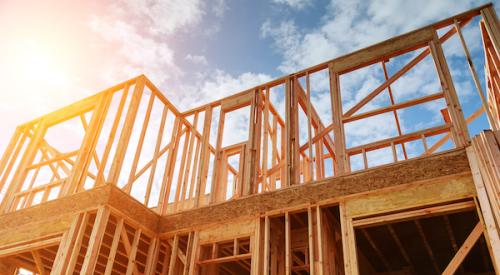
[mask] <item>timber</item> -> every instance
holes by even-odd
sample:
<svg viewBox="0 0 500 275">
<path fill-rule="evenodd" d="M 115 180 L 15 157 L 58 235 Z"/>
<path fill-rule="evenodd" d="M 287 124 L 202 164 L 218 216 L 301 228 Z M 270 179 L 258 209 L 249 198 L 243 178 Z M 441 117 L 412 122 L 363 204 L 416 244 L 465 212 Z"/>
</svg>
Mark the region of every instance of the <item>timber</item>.
<svg viewBox="0 0 500 275">
<path fill-rule="evenodd" d="M 487 4 L 415 30 L 189 110 L 178 110 L 146 76 L 140 75 L 73 104 L 18 126 L 0 161 L 0 274 L 11 275 L 26 272 L 33 274 L 167 274 L 171 275 L 218 274 L 286 275 L 291 274 L 379 274 L 500 274 L 500 26 L 492 4 Z M 433 64 L 431 72 L 439 82 L 438 89 L 402 97 L 397 82 L 402 81 L 424 61 Z M 346 78 L 367 68 L 377 70 L 383 78 L 363 95 L 354 94 L 350 103 L 343 84 Z M 472 100 L 477 109 L 465 111 L 459 87 L 450 73 L 457 70 L 470 75 L 478 97 Z M 435 113 L 435 124 L 415 123 L 409 128 L 402 113 L 414 108 L 426 108 Z M 69 149 L 65 147 L 64 135 L 55 140 L 51 135 L 55 128 L 65 129 L 81 127 L 80 143 Z M 446 54 L 453 36 L 462 48 L 467 69 L 457 67 Z M 370 126 L 369 131 L 377 131 L 381 126 L 394 127 L 394 133 L 354 142 L 352 137 Z M 477 32 L 481 48 L 467 45 L 470 30 Z M 480 117 L 485 129 L 471 133 Z M 234 137 L 234 121 L 243 135 Z M 477 50 L 485 61 L 477 62 Z M 385 104 L 376 100 L 386 95 Z"/>
</svg>

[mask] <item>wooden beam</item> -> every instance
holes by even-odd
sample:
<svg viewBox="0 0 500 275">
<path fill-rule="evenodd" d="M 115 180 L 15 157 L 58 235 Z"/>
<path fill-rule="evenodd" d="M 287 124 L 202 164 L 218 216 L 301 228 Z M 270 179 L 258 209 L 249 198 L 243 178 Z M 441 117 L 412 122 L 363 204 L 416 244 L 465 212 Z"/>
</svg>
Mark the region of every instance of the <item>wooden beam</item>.
<svg viewBox="0 0 500 275">
<path fill-rule="evenodd" d="M 417 219 L 413 221 L 415 225 L 416 225 L 418 233 L 422 241 L 430 260 L 434 268 L 435 272 L 439 274 L 440 270 L 433 251 L 422 227 L 419 220 Z"/>
<path fill-rule="evenodd" d="M 461 194 L 468 194 L 469 191 L 462 192 L 467 189 L 473 192 L 472 180 L 470 176 L 470 168 L 464 150 L 458 150 L 426 157 L 419 159 L 415 159 L 369 170 L 347 176 L 327 179 L 310 184 L 296 186 L 264 193 L 257 196 L 251 196 L 225 202 L 222 204 L 199 208 L 190 211 L 162 217 L 159 227 L 161 232 L 175 231 L 185 228 L 189 228 L 206 224 L 216 224 L 240 217 L 256 215 L 255 213 L 282 209 L 310 203 L 328 200 L 334 202 L 345 196 L 387 188 L 400 186 L 402 189 L 405 184 L 418 183 L 426 187 L 436 185 L 440 194 L 446 197 Z M 451 184 L 449 189 L 440 190 L 439 185 L 452 180 L 460 185 Z M 436 198 L 433 190 L 429 195 L 429 201 Z M 390 194 L 405 193 L 401 189 Z M 364 203 L 360 204 L 370 206 Z"/>
<path fill-rule="evenodd" d="M 178 249 L 179 240 L 179 236 L 177 233 L 174 237 L 173 243 L 171 247 L 171 251 L 170 259 L 169 263 L 170 263 L 168 271 L 168 275 L 173 275 L 175 271 L 175 268 L 177 259 Z"/>
<path fill-rule="evenodd" d="M 307 210 L 308 222 L 307 221 L 308 229 L 308 247 L 309 273 L 310 275 L 314 275 L 315 273 L 315 255 L 314 250 L 315 252 L 314 237 L 314 229 L 313 218 L 314 220 L 312 209 L 310 206 Z M 318 248 L 321 249 L 322 244 L 318 243 Z"/>
<path fill-rule="evenodd" d="M 474 245 L 483 233 L 483 226 L 479 222 L 474 228 L 462 245 L 458 251 L 448 265 L 442 274 L 445 275 L 450 275 L 455 274 L 455 272 L 468 254 Z"/>
<path fill-rule="evenodd" d="M 500 262 L 500 235 L 497 223 L 496 215 L 498 215 L 496 209 L 492 203 L 494 204 L 494 199 L 490 200 L 488 192 L 486 188 L 485 183 L 481 174 L 477 157 L 474 147 L 469 147 L 466 149 L 472 173 L 472 176 L 477 194 L 477 200 L 479 204 L 480 215 L 485 225 L 485 237 L 488 241 L 488 247 L 493 265 L 497 272 L 500 268 L 499 264 Z M 477 141 L 475 139 L 473 143 L 474 145 Z"/>
<path fill-rule="evenodd" d="M 281 180 L 282 185 L 287 186 L 291 186 L 299 183 L 299 160 L 298 151 L 299 147 L 298 142 L 298 105 L 297 94 L 295 90 L 295 81 L 298 81 L 293 77 L 289 77 L 286 82 L 285 91 L 285 103 L 286 125 L 285 129 L 286 131 L 285 145 L 286 151 L 285 155 L 286 157 L 286 168 L 285 179 Z"/>
<path fill-rule="evenodd" d="M 487 117 L 490 127 L 495 130 L 499 130 L 496 127 L 496 123 L 494 123 L 494 118 L 491 113 L 488 107 L 487 101 L 484 94 L 478 75 L 473 62 L 468 48 L 462 33 L 460 25 L 458 21 L 455 21 L 454 26 L 458 34 L 469 68 L 472 77 L 483 107 L 486 112 Z"/>
<path fill-rule="evenodd" d="M 469 143 L 469 135 L 467 126 L 457 94 L 454 85 L 453 81 L 438 35 L 436 31 L 433 32 L 433 39 L 429 43 L 430 50 L 440 79 L 441 85 L 447 105 L 447 107 L 451 120 L 453 126 L 451 130 L 454 141 L 457 147 L 466 147 Z"/>
<path fill-rule="evenodd" d="M 141 229 L 137 229 L 134 235 L 134 238 L 132 243 L 130 252 L 128 255 L 128 263 L 126 273 L 128 275 L 132 275 L 137 267 L 136 264 L 136 255 L 138 250 L 138 246 L 142 231 Z"/>
<path fill-rule="evenodd" d="M 336 160 L 334 164 L 335 168 L 335 174 L 340 176 L 347 174 L 350 170 L 348 159 L 349 157 L 346 152 L 346 146 L 344 128 L 342 104 L 340 85 L 339 72 L 334 71 L 332 63 L 329 66 L 330 87 L 330 91 L 332 114 L 332 122 L 334 126 L 335 156 Z"/>
<path fill-rule="evenodd" d="M 39 251 L 34 250 L 34 251 L 31 252 L 32 256 L 34 260 L 39 274 L 42 275 L 47 275 L 49 274 L 45 268 L 45 267 L 40 256 Z"/>
<path fill-rule="evenodd" d="M 285 229 L 285 274 L 289 275 L 293 274 L 291 272 L 292 265 L 291 250 L 291 233 L 290 216 L 289 212 L 285 212 L 285 224 L 284 222 Z"/>
<path fill-rule="evenodd" d="M 357 260 L 356 245 L 354 231 L 352 224 L 352 219 L 347 216 L 347 212 L 346 205 L 343 201 L 339 205 L 340 214 L 341 230 L 343 252 L 344 266 L 345 274 L 350 274 L 355 275 L 359 274 Z"/>
<path fill-rule="evenodd" d="M 116 151 L 115 157 L 111 166 L 107 181 L 111 183 L 116 185 L 118 181 L 127 149 L 130 139 L 138 110 L 142 97 L 144 89 L 145 83 L 145 77 L 140 77 L 135 84 L 135 86 L 128 109 L 124 122 L 124 126 L 121 132 Z"/>
<path fill-rule="evenodd" d="M 108 257 L 108 259 L 105 270 L 104 275 L 109 275 L 112 273 L 113 267 L 114 262 L 120 240 L 120 237 L 122 233 L 124 223 L 124 219 L 123 218 L 119 218 L 115 228 L 115 232 L 113 236 L 112 243 Z"/>
<path fill-rule="evenodd" d="M 249 121 L 249 132 L 248 141 L 244 158 L 240 161 L 244 161 L 244 171 L 239 171 L 240 173 L 244 173 L 243 188 L 240 192 L 241 195 L 249 195 L 258 192 L 258 174 L 260 159 L 261 130 L 262 123 L 261 118 L 262 114 L 260 90 L 255 90 L 252 97 Z"/>
<path fill-rule="evenodd" d="M 90 238 L 88 247 L 81 270 L 81 274 L 89 275 L 94 273 L 94 269 L 97 261 L 99 251 L 104 233 L 105 232 L 110 212 L 109 208 L 103 206 L 98 209 Z"/>
<path fill-rule="evenodd" d="M 451 204 L 442 205 L 427 207 L 419 209 L 400 212 L 393 213 L 379 216 L 375 216 L 362 219 L 357 219 L 353 221 L 353 225 L 358 228 L 370 226 L 378 226 L 376 225 L 391 223 L 404 221 L 421 217 L 431 217 L 437 215 L 449 214 L 464 211 L 471 210 L 475 209 L 474 201 L 471 200 L 463 202 L 459 202 Z"/>
<path fill-rule="evenodd" d="M 76 237 L 72 248 L 70 251 L 70 256 L 69 260 L 67 264 L 67 268 L 66 272 L 70 273 L 74 272 L 74 269 L 78 259 L 80 250 L 85 233 L 88 223 L 90 213 L 86 212 L 83 215 L 81 223 L 75 236 Z"/>
</svg>

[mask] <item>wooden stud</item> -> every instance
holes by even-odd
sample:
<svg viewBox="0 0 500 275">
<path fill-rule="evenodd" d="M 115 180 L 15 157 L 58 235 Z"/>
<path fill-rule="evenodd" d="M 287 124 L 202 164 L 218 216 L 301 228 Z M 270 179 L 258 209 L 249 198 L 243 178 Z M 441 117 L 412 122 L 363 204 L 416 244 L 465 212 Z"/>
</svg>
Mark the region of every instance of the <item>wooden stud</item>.
<svg viewBox="0 0 500 275">
<path fill-rule="evenodd" d="M 133 274 L 134 270 L 136 267 L 136 256 L 138 248 L 138 246 L 142 231 L 143 230 L 140 229 L 136 230 L 130 252 L 128 255 L 128 263 L 127 267 L 126 274 L 129 275 Z"/>
<path fill-rule="evenodd" d="M 123 125 L 123 127 L 117 147 L 115 156 L 109 173 L 107 182 L 117 185 L 118 181 L 123 162 L 127 149 L 128 143 L 129 143 L 138 110 L 143 93 L 145 84 L 145 79 L 141 77 L 135 84 L 135 86 L 128 109 Z"/>
<path fill-rule="evenodd" d="M 447 106 L 453 126 L 451 130 L 457 147 L 464 147 L 468 145 L 469 141 L 469 136 L 467 126 L 456 92 L 446 59 L 437 34 L 438 33 L 434 32 L 434 37 L 429 46 L 441 83 Z"/>
<path fill-rule="evenodd" d="M 291 237 L 290 216 L 289 212 L 285 212 L 285 263 L 285 274 L 289 275 L 293 274 L 291 272 L 292 268 L 291 247 Z"/>
<path fill-rule="evenodd" d="M 342 102 L 341 96 L 339 74 L 333 70 L 333 65 L 329 65 L 330 88 L 330 92 L 332 111 L 332 119 L 334 127 L 333 129 L 334 133 L 335 145 L 335 156 L 336 160 L 335 165 L 335 173 L 340 176 L 345 174 L 349 172 L 350 168 L 347 162 L 346 145 L 345 141 L 344 126 L 342 118 L 343 117 Z"/>
<path fill-rule="evenodd" d="M 110 213 L 110 210 L 106 207 L 100 207 L 97 212 L 89 243 L 88 247 L 81 270 L 81 274 L 93 274 L 94 272 L 95 265 L 97 261 L 99 249 L 100 249 L 101 243 L 107 224 Z"/>
<path fill-rule="evenodd" d="M 494 124 L 494 119 L 488 107 L 487 101 L 484 94 L 478 75 L 473 62 L 468 48 L 462 33 L 461 28 L 459 22 L 455 19 L 454 25 L 461 43 L 469 68 L 472 77 L 477 91 L 479 95 L 482 105 L 486 113 L 489 123 L 490 127 L 494 130 L 498 130 L 495 123 Z"/>
<path fill-rule="evenodd" d="M 110 250 L 110 254 L 108 255 L 108 259 L 105 270 L 104 274 L 106 275 L 110 275 L 112 273 L 113 267 L 114 262 L 120 239 L 120 234 L 121 236 L 122 232 L 124 224 L 124 219 L 120 217 L 116 225 L 115 232 L 113 236 L 112 244 Z"/>
<path fill-rule="evenodd" d="M 285 100 L 286 126 L 285 128 L 286 132 L 285 147 L 287 151 L 286 154 L 286 176 L 285 181 L 281 181 L 283 186 L 292 186 L 299 183 L 299 160 L 298 151 L 299 147 L 298 142 L 299 139 L 298 134 L 298 105 L 296 88 L 295 88 L 297 79 L 292 76 L 286 80 Z"/>
</svg>

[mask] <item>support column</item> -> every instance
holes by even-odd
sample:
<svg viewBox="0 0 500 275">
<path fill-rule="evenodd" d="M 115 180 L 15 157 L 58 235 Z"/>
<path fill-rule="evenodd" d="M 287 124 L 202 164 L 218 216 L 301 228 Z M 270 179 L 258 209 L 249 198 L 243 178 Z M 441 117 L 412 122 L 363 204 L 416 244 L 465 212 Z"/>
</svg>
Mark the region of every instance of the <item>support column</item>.
<svg viewBox="0 0 500 275">
<path fill-rule="evenodd" d="M 195 195 L 194 200 L 194 208 L 198 207 L 200 198 L 200 196 L 205 193 L 205 189 L 208 172 L 210 156 L 209 143 L 210 133 L 212 118 L 212 107 L 208 106 L 205 110 L 203 131 L 202 136 L 201 143 L 200 158 L 196 181 Z"/>
<path fill-rule="evenodd" d="M 469 143 L 470 140 L 467 125 L 456 92 L 453 81 L 437 32 L 435 30 L 433 39 L 430 43 L 429 47 L 438 73 L 449 113 L 452 126 L 451 127 L 451 135 L 455 143 L 458 148 L 466 147 Z"/>
<path fill-rule="evenodd" d="M 345 202 L 341 202 L 339 206 L 340 214 L 342 243 L 345 274 L 355 275 L 359 275 L 357 260 L 356 245 L 354 231 L 352 223 L 352 218 L 348 217 L 347 212 L 346 206 Z"/>
<path fill-rule="evenodd" d="M 98 210 L 96 216 L 89 242 L 87 250 L 82 266 L 80 274 L 89 275 L 94 273 L 94 269 L 97 262 L 99 251 L 104 234 L 110 214 L 110 210 L 105 206 L 101 206 Z"/>
<path fill-rule="evenodd" d="M 500 27 L 498 22 L 499 22 L 495 11 L 492 5 L 487 7 L 481 10 L 481 14 L 487 31 L 490 38 L 492 44 L 496 52 L 497 56 L 500 56 Z"/>
<path fill-rule="evenodd" d="M 286 178 L 284 182 L 284 186 L 292 186 L 297 184 L 300 182 L 299 171 L 300 167 L 299 158 L 299 153 L 298 120 L 298 99 L 296 91 L 296 83 L 297 79 L 293 76 L 289 76 L 286 81 L 285 99 L 286 123 L 286 172 L 285 174 Z"/>
<path fill-rule="evenodd" d="M 262 114 L 260 90 L 256 89 L 253 93 L 250 115 L 249 135 L 244 161 L 245 161 L 243 190 L 242 191 L 244 196 L 258 192 L 258 168 L 260 160 L 261 126 L 261 118 Z"/>
<path fill-rule="evenodd" d="M 332 121 L 334 125 L 333 132 L 334 130 L 334 140 L 335 160 L 334 164 L 336 176 L 344 175 L 350 172 L 350 168 L 347 159 L 344 129 L 342 104 L 340 87 L 339 76 L 338 72 L 334 72 L 331 62 L 329 66 L 330 84 L 331 101 L 332 115 Z"/>
</svg>

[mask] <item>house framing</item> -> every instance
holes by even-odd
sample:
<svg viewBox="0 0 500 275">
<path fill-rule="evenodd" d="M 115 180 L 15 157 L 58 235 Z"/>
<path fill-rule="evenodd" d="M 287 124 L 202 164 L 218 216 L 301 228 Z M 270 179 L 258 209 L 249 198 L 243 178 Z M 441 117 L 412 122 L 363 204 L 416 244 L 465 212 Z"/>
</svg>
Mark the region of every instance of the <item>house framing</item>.
<svg viewBox="0 0 500 275">
<path fill-rule="evenodd" d="M 59 110 L 18 126 L 0 161 L 0 274 L 17 274 L 22 269 L 37 274 L 416 274 L 500 274 L 500 28 L 493 6 L 488 4 L 371 46 L 181 113 L 143 74 Z M 452 38 L 459 39 L 478 98 L 477 110 L 465 117 L 451 72 L 453 68 L 443 48 Z M 394 85 L 427 59 L 434 66 L 440 89 L 401 100 Z M 350 104 L 344 100 L 343 77 L 374 66 L 382 70 L 385 81 Z M 439 124 L 412 129 L 403 128 L 401 111 L 439 101 L 443 105 Z M 356 145 L 348 140 L 351 125 L 368 123 L 369 119 L 378 119 L 393 126 L 397 134 Z M 481 50 L 484 54 L 484 89 L 480 71 L 474 63 L 463 32 L 466 27 L 477 28 L 481 35 Z M 231 142 L 231 129 L 225 128 L 239 111 L 245 119 L 245 141 Z M 468 127 L 481 116 L 486 118 L 491 127 L 470 138 Z M 328 110 L 322 110 L 316 99 L 319 80 L 325 80 Z M 375 103 L 382 94 L 387 97 L 387 104 Z M 390 62 L 402 65 L 391 71 L 388 67 Z M 422 147 L 420 151 L 413 150 L 415 143 Z"/>
</svg>

